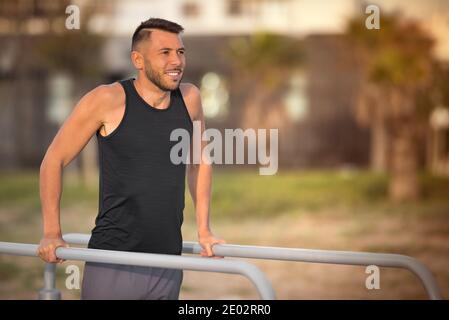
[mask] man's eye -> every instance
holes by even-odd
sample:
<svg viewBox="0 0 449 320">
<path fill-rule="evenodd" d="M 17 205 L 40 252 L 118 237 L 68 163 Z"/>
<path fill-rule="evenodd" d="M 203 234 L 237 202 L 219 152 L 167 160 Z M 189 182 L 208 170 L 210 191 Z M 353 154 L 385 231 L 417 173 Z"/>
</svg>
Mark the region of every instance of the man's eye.
<svg viewBox="0 0 449 320">
<path fill-rule="evenodd" d="M 179 54 L 184 55 L 185 53 L 185 51 L 179 51 Z"/>
<path fill-rule="evenodd" d="M 169 54 L 169 51 L 162 51 L 162 54 L 166 55 Z"/>
</svg>

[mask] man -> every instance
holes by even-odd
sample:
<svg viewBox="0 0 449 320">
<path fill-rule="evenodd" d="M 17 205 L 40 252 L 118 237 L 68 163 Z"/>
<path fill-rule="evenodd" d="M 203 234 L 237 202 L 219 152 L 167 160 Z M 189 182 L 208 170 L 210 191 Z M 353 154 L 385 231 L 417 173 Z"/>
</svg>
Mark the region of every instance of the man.
<svg viewBox="0 0 449 320">
<path fill-rule="evenodd" d="M 170 141 L 170 132 L 181 127 L 192 134 L 192 121 L 200 121 L 203 131 L 205 127 L 199 91 L 194 85 L 181 83 L 185 65 L 185 51 L 180 35 L 183 29 L 180 25 L 166 20 L 152 18 L 142 23 L 133 34 L 132 41 L 131 60 L 138 73 L 137 78 L 97 87 L 82 98 L 53 140 L 42 162 L 40 173 L 40 185 L 44 234 L 38 249 L 39 256 L 46 262 L 63 262 L 54 255 L 56 248 L 68 245 L 63 241 L 60 225 L 60 204 L 62 171 L 84 147 L 93 135 L 97 135 L 100 158 L 100 192 L 99 211 L 88 247 L 98 249 L 129 251 L 180 255 L 182 250 L 181 228 L 183 218 L 186 164 L 174 164 L 170 158 L 170 149 L 175 142 Z M 82 299 L 178 299 L 183 275 L 183 270 L 93 263 L 88 262 L 85 267 L 82 289 Z M 187 167 L 189 189 L 195 206 L 198 229 L 198 239 L 202 249 L 201 256 L 214 257 L 212 246 L 225 241 L 214 236 L 209 227 L 209 211 L 212 169 L 210 165 L 202 162 Z"/>
</svg>

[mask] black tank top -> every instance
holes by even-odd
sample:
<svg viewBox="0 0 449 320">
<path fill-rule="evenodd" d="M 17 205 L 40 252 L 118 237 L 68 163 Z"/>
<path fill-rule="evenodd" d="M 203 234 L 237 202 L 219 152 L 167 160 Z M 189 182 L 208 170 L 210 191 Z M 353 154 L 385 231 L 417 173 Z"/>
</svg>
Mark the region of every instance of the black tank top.
<svg viewBox="0 0 449 320">
<path fill-rule="evenodd" d="M 145 102 L 134 87 L 134 79 L 120 81 L 126 95 L 126 103 L 124 115 L 119 125 L 112 133 L 104 137 L 97 131 L 96 135 L 98 140 L 100 177 L 99 211 L 88 247 L 99 249 L 169 254 L 181 255 L 182 249 L 182 240 L 181 227 L 183 220 L 185 185 L 185 164 L 173 164 L 170 158 L 171 147 L 179 142 L 170 140 L 170 134 L 174 129 L 183 128 L 192 136 L 192 122 L 179 89 L 171 91 L 169 108 L 164 109 L 156 109 Z"/>
</svg>

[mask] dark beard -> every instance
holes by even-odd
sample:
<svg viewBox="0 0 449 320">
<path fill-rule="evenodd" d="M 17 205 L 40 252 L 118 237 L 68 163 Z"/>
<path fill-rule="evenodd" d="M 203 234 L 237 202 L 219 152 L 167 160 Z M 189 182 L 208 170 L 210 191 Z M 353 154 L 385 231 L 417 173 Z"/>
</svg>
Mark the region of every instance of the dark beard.
<svg viewBox="0 0 449 320">
<path fill-rule="evenodd" d="M 155 84 L 160 90 L 165 91 L 172 91 L 178 89 L 181 81 L 178 82 L 175 87 L 169 87 L 163 84 L 162 78 L 161 77 L 158 73 L 154 72 L 150 64 L 146 62 L 145 69 L 145 74 L 148 80 Z"/>
</svg>

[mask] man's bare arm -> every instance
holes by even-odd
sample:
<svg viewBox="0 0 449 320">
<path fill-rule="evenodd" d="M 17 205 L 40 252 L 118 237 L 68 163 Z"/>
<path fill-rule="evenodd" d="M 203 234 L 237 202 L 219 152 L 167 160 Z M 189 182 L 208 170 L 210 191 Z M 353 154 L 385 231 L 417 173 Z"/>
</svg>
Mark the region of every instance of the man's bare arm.
<svg viewBox="0 0 449 320">
<path fill-rule="evenodd" d="M 208 163 L 207 164 L 201 156 L 200 164 L 189 164 L 187 168 L 187 177 L 189 189 L 194 203 L 196 214 L 199 242 L 203 249 L 201 253 L 202 256 L 214 256 L 212 248 L 214 244 L 221 243 L 225 243 L 225 241 L 214 236 L 211 230 L 209 222 L 210 210 L 211 189 L 212 185 L 212 165 Z M 183 84 L 181 88 L 183 96 L 189 111 L 192 121 L 200 121 L 201 125 L 201 135 L 205 129 L 205 122 L 201 102 L 200 94 L 198 88 L 190 84 Z M 205 142 L 201 142 L 201 153 L 205 146 Z M 193 151 L 191 146 L 191 155 Z"/>
<path fill-rule="evenodd" d="M 43 236 L 38 251 L 39 255 L 44 261 L 51 262 L 62 262 L 56 258 L 55 251 L 57 247 L 66 245 L 62 238 L 62 234 L 60 224 L 60 201 L 62 190 L 62 180 L 63 170 L 80 152 L 99 128 L 103 125 L 106 116 L 108 104 L 118 91 L 112 86 L 99 86 L 84 96 L 64 123 L 53 140 L 46 153 L 40 168 L 40 194 L 43 222 Z"/>
</svg>

